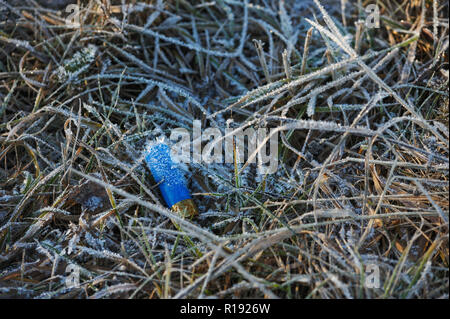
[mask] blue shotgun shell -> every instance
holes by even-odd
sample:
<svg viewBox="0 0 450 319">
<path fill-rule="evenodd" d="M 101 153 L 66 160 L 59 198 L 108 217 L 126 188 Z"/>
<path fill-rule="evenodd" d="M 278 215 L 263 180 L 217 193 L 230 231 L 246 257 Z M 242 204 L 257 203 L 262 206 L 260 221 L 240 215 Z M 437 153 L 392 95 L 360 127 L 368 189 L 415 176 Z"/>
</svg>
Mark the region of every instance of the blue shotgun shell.
<svg viewBox="0 0 450 319">
<path fill-rule="evenodd" d="M 147 147 L 147 152 L 145 156 L 145 160 L 156 182 L 168 207 L 179 213 L 184 217 L 192 217 L 198 214 L 197 208 L 192 200 L 190 193 L 186 185 L 186 181 L 180 170 L 175 163 L 173 163 L 170 153 L 170 148 L 165 142 L 157 142 Z"/>
</svg>

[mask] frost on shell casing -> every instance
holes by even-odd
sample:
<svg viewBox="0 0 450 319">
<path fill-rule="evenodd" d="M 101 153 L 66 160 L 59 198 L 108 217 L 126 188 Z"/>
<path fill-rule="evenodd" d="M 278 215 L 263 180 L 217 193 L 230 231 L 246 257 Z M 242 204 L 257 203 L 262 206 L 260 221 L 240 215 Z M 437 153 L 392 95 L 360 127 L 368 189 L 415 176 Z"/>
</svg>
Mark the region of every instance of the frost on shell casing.
<svg viewBox="0 0 450 319">
<path fill-rule="evenodd" d="M 156 142 L 149 145 L 146 149 L 145 160 L 156 182 L 168 207 L 179 214 L 183 217 L 191 218 L 199 214 L 196 207 L 187 188 L 185 179 L 180 170 L 175 163 L 173 163 L 170 153 L 170 148 L 165 142 Z"/>
</svg>

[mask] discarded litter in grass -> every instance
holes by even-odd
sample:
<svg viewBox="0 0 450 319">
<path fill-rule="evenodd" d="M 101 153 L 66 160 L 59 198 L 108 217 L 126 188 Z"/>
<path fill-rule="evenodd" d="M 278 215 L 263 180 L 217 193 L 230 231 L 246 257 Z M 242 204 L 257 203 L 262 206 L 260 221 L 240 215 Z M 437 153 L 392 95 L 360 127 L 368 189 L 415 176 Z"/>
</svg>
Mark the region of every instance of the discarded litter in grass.
<svg viewBox="0 0 450 319">
<path fill-rule="evenodd" d="M 155 180 L 168 207 L 185 217 L 191 218 L 199 214 L 196 207 L 187 188 L 186 181 L 176 163 L 173 162 L 170 152 L 170 147 L 165 143 L 160 141 L 149 143 L 146 149 L 145 160 Z"/>
</svg>

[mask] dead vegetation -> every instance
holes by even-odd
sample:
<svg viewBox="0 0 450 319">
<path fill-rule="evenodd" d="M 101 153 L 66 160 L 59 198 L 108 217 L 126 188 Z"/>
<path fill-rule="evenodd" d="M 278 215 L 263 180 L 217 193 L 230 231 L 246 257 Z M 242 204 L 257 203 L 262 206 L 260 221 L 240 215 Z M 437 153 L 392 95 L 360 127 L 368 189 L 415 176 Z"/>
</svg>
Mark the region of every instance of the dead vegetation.
<svg viewBox="0 0 450 319">
<path fill-rule="evenodd" d="M 448 2 L 435 0 L 379 1 L 380 28 L 365 27 L 367 1 L 186 1 L 129 1 L 132 6 L 111 0 L 79 1 L 79 19 L 66 23 L 68 12 L 55 10 L 50 1 L 0 1 L 0 297 L 39 298 L 278 298 L 448 298 L 449 247 L 448 242 Z M 176 127 L 191 128 L 193 119 L 201 119 L 203 126 L 225 128 L 230 118 L 237 131 L 253 125 L 278 129 L 280 136 L 278 173 L 260 176 L 253 165 L 191 164 L 186 173 L 201 216 L 191 221 L 181 219 L 162 206 L 162 200 L 140 155 L 147 140 Z M 71 266 L 79 269 L 80 287 L 68 286 Z M 367 278 L 379 271 L 380 287 L 369 287 Z"/>
</svg>

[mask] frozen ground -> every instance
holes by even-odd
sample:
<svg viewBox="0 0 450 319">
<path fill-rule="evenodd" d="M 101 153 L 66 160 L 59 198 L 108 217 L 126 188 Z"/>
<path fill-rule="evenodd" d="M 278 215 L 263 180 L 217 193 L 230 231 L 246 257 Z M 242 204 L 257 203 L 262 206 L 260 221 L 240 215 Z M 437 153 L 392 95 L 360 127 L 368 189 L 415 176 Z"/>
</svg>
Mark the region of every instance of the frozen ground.
<svg viewBox="0 0 450 319">
<path fill-rule="evenodd" d="M 131 7 L 123 0 L 80 1 L 66 13 L 64 1 L 0 1 L 0 296 L 26 298 L 253 298 L 448 298 L 448 186 L 448 1 L 379 1 L 380 27 L 365 24 L 371 17 L 367 1 L 320 1 L 241 1 L 134 1 Z M 259 175 L 254 163 L 181 164 L 200 214 L 194 220 L 184 220 L 166 209 L 151 175 L 141 159 L 146 144 L 162 134 L 168 136 L 174 128 L 192 129 L 193 120 L 201 120 L 202 127 L 278 129 L 278 171 L 269 175 Z"/>
</svg>

